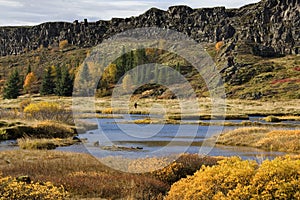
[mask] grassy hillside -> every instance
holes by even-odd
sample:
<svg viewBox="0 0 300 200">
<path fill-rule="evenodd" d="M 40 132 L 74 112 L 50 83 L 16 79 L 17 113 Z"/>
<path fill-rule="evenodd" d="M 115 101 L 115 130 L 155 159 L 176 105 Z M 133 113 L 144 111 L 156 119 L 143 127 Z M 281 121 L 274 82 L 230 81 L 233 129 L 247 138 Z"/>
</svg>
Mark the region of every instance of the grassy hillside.
<svg viewBox="0 0 300 200">
<path fill-rule="evenodd" d="M 214 44 L 207 45 L 207 52 L 212 56 L 221 72 L 225 83 L 227 98 L 254 99 L 300 99 L 300 56 L 294 55 L 276 58 L 263 58 L 253 55 L 248 52 L 240 50 L 233 56 L 235 65 L 231 67 L 227 67 L 227 58 L 224 54 L 224 49 L 217 52 Z M 20 55 L 15 55 L 0 57 L 0 86 L 2 90 L 9 75 L 14 69 L 18 69 L 21 75 L 24 77 L 29 66 L 37 76 L 38 80 L 36 84 L 35 91 L 37 93 L 44 69 L 49 66 L 63 66 L 67 67 L 71 73 L 75 74 L 77 69 L 84 60 L 91 49 L 83 49 L 67 46 L 67 48 L 61 49 L 41 49 Z M 179 64 L 181 73 L 185 76 L 199 96 L 208 96 L 209 94 L 199 73 L 184 60 L 168 52 L 162 52 L 158 55 L 147 55 L 148 62 L 155 62 L 174 67 Z M 156 91 L 159 90 L 165 91 L 165 88 L 154 86 L 147 86 L 136 93 L 141 93 L 154 87 Z M 163 99 L 171 96 L 166 91 L 165 95 L 161 95 Z M 152 91 L 152 94 L 157 96 L 157 93 Z"/>
</svg>

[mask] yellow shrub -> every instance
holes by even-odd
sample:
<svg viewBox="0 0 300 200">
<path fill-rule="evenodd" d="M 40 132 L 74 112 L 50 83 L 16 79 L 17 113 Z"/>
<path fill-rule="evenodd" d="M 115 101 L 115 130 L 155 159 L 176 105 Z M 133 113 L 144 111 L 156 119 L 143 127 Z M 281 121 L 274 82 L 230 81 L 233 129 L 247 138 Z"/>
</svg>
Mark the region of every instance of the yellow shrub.
<svg viewBox="0 0 300 200">
<path fill-rule="evenodd" d="M 15 199 L 21 200 L 38 199 L 48 200 L 57 199 L 67 199 L 69 196 L 68 192 L 65 190 L 63 186 L 58 187 L 54 186 L 51 182 L 37 183 L 28 183 L 16 180 L 11 177 L 1 177 L 0 175 L 0 200 Z"/>
<path fill-rule="evenodd" d="M 265 161 L 258 170 L 253 179 L 250 190 L 253 198 L 258 199 L 300 199 L 300 159 L 292 159 L 287 157 L 285 158 L 277 158 L 272 161 Z"/>
<path fill-rule="evenodd" d="M 63 40 L 59 42 L 59 49 L 62 50 L 68 46 L 68 40 Z"/>
<path fill-rule="evenodd" d="M 231 158 L 226 160 L 220 161 L 218 165 L 211 167 L 204 167 L 192 176 L 181 180 L 172 185 L 171 189 L 166 199 L 187 199 L 191 200 L 196 199 L 258 199 L 282 199 L 287 200 L 300 198 L 300 162 L 299 158 L 283 157 L 285 158 L 277 158 L 273 161 L 265 160 L 260 167 L 253 161 L 243 161 L 238 158 Z"/>
<path fill-rule="evenodd" d="M 23 109 L 26 116 L 27 117 L 29 117 L 40 120 L 53 120 L 65 122 L 70 123 L 68 122 L 72 121 L 71 116 L 72 116 L 71 112 L 61 107 L 58 103 L 48 102 L 40 102 L 36 103 L 31 103 Z"/>
</svg>

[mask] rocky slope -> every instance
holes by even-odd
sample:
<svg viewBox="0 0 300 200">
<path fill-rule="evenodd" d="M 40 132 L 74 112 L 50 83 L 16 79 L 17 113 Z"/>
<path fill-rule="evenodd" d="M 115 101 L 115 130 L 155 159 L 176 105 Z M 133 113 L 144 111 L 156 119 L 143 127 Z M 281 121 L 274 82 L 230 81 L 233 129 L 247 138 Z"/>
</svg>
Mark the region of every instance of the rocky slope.
<svg viewBox="0 0 300 200">
<path fill-rule="evenodd" d="M 153 8 L 139 16 L 124 19 L 114 18 L 110 21 L 84 22 L 75 21 L 71 23 L 63 22 L 50 22 L 30 27 L 0 27 L 0 90 L 2 89 L 9 74 L 14 68 L 18 69 L 23 76 L 27 69 L 30 65 L 40 81 L 45 68 L 51 66 L 67 66 L 71 71 L 76 72 L 76 68 L 81 64 L 92 47 L 100 43 L 105 39 L 126 30 L 142 27 L 162 27 L 183 32 L 197 41 L 204 44 L 207 51 L 215 61 L 224 79 L 226 90 L 226 97 L 231 98 L 254 99 L 280 99 L 300 99 L 300 91 L 300 0 L 263 0 L 258 3 L 245 6 L 238 9 L 226 9 L 222 7 L 193 9 L 186 6 L 174 6 L 165 11 Z M 183 65 L 182 69 L 185 75 L 191 83 L 199 96 L 209 96 L 199 78 L 188 65 Z M 167 53 L 159 56 L 156 61 L 173 66 L 177 63 L 183 63 Z M 69 46 L 59 49 L 59 42 L 68 40 Z M 222 47 L 217 51 L 214 45 L 219 41 L 224 41 Z"/>
<path fill-rule="evenodd" d="M 124 19 L 114 18 L 109 21 L 85 22 L 74 21 L 73 23 L 61 22 L 51 22 L 29 27 L 0 27 L 0 56 L 20 54 L 30 50 L 35 50 L 41 46 L 46 47 L 53 47 L 58 46 L 59 41 L 66 40 L 71 44 L 80 47 L 90 47 L 99 43 L 104 39 L 109 37 L 116 33 L 133 28 L 154 26 L 172 29 L 182 32 L 190 36 L 199 42 L 205 42 L 214 43 L 221 40 L 225 40 L 227 45 L 226 52 L 234 50 L 238 52 L 246 49 L 251 51 L 250 53 L 261 56 L 268 57 L 290 54 L 299 54 L 300 48 L 300 0 L 264 0 L 256 4 L 248 5 L 238 9 L 226 9 L 222 7 L 193 9 L 186 6 L 179 6 L 171 7 L 166 11 L 153 8 L 138 17 L 133 17 Z M 244 48 L 243 45 L 246 45 L 251 48 Z"/>
</svg>

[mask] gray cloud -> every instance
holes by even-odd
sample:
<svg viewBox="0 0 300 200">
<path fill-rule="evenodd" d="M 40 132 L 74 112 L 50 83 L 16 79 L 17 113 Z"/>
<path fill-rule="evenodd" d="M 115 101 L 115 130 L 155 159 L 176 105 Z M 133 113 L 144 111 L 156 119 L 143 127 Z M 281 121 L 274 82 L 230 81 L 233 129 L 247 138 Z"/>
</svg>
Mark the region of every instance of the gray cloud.
<svg viewBox="0 0 300 200">
<path fill-rule="evenodd" d="M 169 0 L 162 1 L 156 0 L 114 0 L 109 1 L 105 0 L 48 0 L 41 1 L 31 0 L 0 0 L 0 26 L 11 25 L 33 25 L 49 21 L 74 21 L 75 19 L 82 20 L 86 17 L 90 21 L 103 20 L 107 20 L 113 17 L 125 17 L 136 16 L 144 12 L 152 7 L 156 7 L 164 10 L 173 5 L 187 5 L 194 8 L 222 6 L 231 7 L 239 7 L 251 3 L 258 2 L 258 0 L 202 0 L 204 1 L 196 0 L 177 0 L 173 1 Z"/>
</svg>

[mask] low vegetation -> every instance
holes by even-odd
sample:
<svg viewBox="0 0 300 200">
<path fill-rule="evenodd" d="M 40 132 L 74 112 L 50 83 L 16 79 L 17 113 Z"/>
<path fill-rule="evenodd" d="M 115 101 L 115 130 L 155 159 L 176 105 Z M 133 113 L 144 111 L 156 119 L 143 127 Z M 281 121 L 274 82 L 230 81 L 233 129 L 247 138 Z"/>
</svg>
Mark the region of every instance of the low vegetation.
<svg viewBox="0 0 300 200">
<path fill-rule="evenodd" d="M 169 200 L 177 200 L 188 199 L 192 200 L 201 199 L 213 199 L 217 200 L 240 199 L 281 199 L 285 200 L 298 199 L 300 198 L 300 176 L 299 172 L 300 168 L 300 159 L 287 157 L 277 158 L 273 161 L 265 160 L 260 166 L 254 161 L 242 161 L 240 158 L 235 157 L 219 161 L 219 165 L 209 166 L 204 166 L 192 176 L 182 179 L 174 184 L 172 186 L 166 199 Z"/>
<path fill-rule="evenodd" d="M 17 140 L 17 142 L 18 146 L 22 149 L 33 150 L 40 150 L 44 149 L 49 150 L 54 149 L 59 146 L 69 146 L 79 142 L 79 141 L 72 138 L 63 138 L 65 139 L 59 138 L 48 139 L 44 138 L 40 139 L 30 138 L 26 137 L 28 138 L 21 138 Z"/>
<path fill-rule="evenodd" d="M 37 120 L 47 120 L 60 121 L 66 123 L 73 124 L 72 119 L 72 113 L 71 111 L 64 108 L 59 104 L 54 102 L 39 102 L 35 103 L 31 103 L 25 107 L 23 112 L 24 112 L 26 118 L 31 118 Z"/>
<path fill-rule="evenodd" d="M 25 175 L 29 176 L 33 182 L 51 182 L 58 186 L 63 185 L 66 191 L 68 191 L 72 199 L 81 198 L 99 198 L 99 197 L 111 199 L 162 199 L 162 196 L 169 190 L 169 185 L 155 178 L 141 174 L 133 174 L 117 171 L 106 166 L 94 157 L 88 154 L 71 153 L 58 151 L 26 150 L 17 150 L 13 151 L 4 151 L 0 152 L 0 172 L 2 172 L 4 177 L 17 177 Z"/>
<path fill-rule="evenodd" d="M 293 152 L 300 152 L 300 130 L 271 130 L 267 128 L 257 127 L 250 127 L 246 128 L 241 128 L 226 132 L 222 134 L 218 137 L 217 143 L 222 144 L 228 145 L 247 146 L 262 148 L 268 150 L 276 151 Z"/>
<path fill-rule="evenodd" d="M 11 176 L 4 177 L 3 178 L 0 173 L 0 200 L 13 199 L 18 199 L 22 200 L 29 199 L 41 199 L 45 200 L 62 199 L 67 199 L 69 196 L 68 192 L 67 192 L 63 186 L 56 186 L 52 184 L 54 183 L 48 182 L 36 182 L 30 181 L 28 177 L 25 178 L 27 178 L 26 182 L 22 180 L 22 177 L 15 178 L 9 177 Z"/>
<path fill-rule="evenodd" d="M 10 121 L 3 121 L 3 126 L 0 126 L 1 133 L 0 135 L 0 139 L 4 140 L 5 139 L 16 139 L 25 137 L 42 138 L 66 138 L 75 136 L 77 133 L 74 127 L 68 125 L 53 121 L 36 121 L 38 122 L 18 121 L 14 122 Z"/>
</svg>

